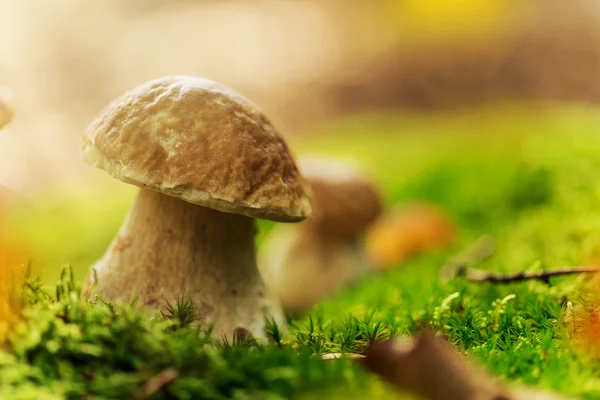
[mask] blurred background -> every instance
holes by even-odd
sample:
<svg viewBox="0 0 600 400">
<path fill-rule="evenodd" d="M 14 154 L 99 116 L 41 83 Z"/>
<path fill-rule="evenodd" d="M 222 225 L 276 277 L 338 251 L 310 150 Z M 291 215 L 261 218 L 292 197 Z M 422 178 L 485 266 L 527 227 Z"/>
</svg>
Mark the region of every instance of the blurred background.
<svg viewBox="0 0 600 400">
<path fill-rule="evenodd" d="M 264 109 L 297 154 L 312 153 L 358 158 L 366 166 L 383 189 L 386 204 L 419 198 L 437 202 L 461 222 L 479 218 L 472 208 L 482 200 L 473 197 L 474 187 L 488 187 L 497 169 L 509 170 L 520 163 L 518 157 L 536 157 L 533 142 L 524 141 L 523 135 L 558 135 L 571 142 L 577 134 L 593 131 L 600 119 L 595 105 L 600 101 L 600 4 L 592 0 L 375 0 L 371 1 L 311 0 L 107 0 L 96 2 L 73 0 L 1 0 L 0 5 L 0 86 L 7 86 L 14 95 L 15 121 L 0 133 L 0 176 L 11 236 L 27 249 L 34 267 L 53 281 L 61 264 L 72 263 L 79 276 L 104 252 L 126 213 L 136 189 L 82 163 L 79 153 L 81 136 L 86 125 L 112 98 L 145 81 L 165 75 L 188 74 L 214 79 L 246 95 Z M 443 166 L 449 160 L 460 168 L 461 183 L 450 173 L 445 176 Z M 459 197 L 466 184 L 470 194 Z M 462 174 L 477 167 L 479 174 Z"/>
</svg>

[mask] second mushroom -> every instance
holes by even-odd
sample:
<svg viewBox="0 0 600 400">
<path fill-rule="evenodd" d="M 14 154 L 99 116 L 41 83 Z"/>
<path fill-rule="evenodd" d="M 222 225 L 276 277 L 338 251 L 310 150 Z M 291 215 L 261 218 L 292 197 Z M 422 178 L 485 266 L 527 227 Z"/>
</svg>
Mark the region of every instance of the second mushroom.
<svg viewBox="0 0 600 400">
<path fill-rule="evenodd" d="M 362 237 L 368 228 L 380 215 L 382 208 L 381 198 L 377 188 L 356 163 L 344 160 L 311 156 L 299 159 L 299 168 L 311 185 L 313 194 L 312 206 L 313 212 L 310 218 L 294 226 L 278 226 L 266 239 L 260 259 L 260 269 L 268 285 L 281 300 L 286 311 L 293 313 L 303 313 L 315 304 L 362 277 L 372 269 L 363 247 Z"/>
</svg>

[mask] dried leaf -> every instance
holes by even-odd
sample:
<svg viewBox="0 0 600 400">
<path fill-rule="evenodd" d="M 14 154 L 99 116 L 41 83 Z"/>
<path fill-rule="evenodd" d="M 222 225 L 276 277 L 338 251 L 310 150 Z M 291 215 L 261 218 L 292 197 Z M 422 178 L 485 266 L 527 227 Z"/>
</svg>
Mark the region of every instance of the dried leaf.
<svg viewBox="0 0 600 400">
<path fill-rule="evenodd" d="M 366 250 L 373 264 L 378 268 L 383 269 L 388 268 L 404 261 L 410 257 L 448 246 L 454 240 L 455 234 L 454 224 L 443 210 L 433 205 L 424 203 L 409 205 L 387 212 L 370 228 L 366 236 L 365 243 Z"/>
<path fill-rule="evenodd" d="M 19 314 L 17 296 L 16 273 L 17 267 L 26 263 L 25 253 L 22 248 L 9 237 L 5 231 L 4 221 L 4 217 L 7 211 L 7 205 L 13 196 L 11 191 L 0 186 L 0 343 L 4 342 L 7 334 Z"/>
<path fill-rule="evenodd" d="M 502 388 L 466 362 L 463 357 L 454 351 L 451 346 L 431 333 L 425 332 L 418 337 L 414 343 L 404 344 L 391 340 L 374 343 L 370 345 L 365 353 L 366 357 L 362 363 L 369 370 L 379 375 L 400 389 L 410 392 L 429 400 L 463 399 L 468 400 L 472 399 L 507 400 L 512 399 Z"/>
<path fill-rule="evenodd" d="M 582 349 L 586 352 L 590 352 L 600 357 L 600 307 L 588 309 L 580 304 L 573 308 L 573 304 L 569 302 L 565 311 L 565 321 L 572 330 L 574 342 L 578 349 Z M 574 311 L 576 307 L 577 312 Z"/>
<path fill-rule="evenodd" d="M 517 390 L 509 390 L 500 382 L 494 379 L 483 370 L 471 363 L 463 356 L 456 351 L 447 343 L 430 332 L 424 332 L 414 341 L 407 343 L 402 343 L 392 340 L 388 340 L 374 343 L 369 346 L 361 363 L 367 369 L 375 373 L 399 389 L 421 397 L 426 400 L 445 400 L 450 399 L 479 400 L 567 400 L 566 398 L 525 388 L 521 388 Z"/>
<path fill-rule="evenodd" d="M 0 344 L 5 341 L 6 336 L 17 317 L 18 313 L 18 305 L 16 291 L 16 281 L 15 270 L 22 259 L 21 253 L 14 248 L 11 244 L 5 241 L 0 237 Z"/>
</svg>

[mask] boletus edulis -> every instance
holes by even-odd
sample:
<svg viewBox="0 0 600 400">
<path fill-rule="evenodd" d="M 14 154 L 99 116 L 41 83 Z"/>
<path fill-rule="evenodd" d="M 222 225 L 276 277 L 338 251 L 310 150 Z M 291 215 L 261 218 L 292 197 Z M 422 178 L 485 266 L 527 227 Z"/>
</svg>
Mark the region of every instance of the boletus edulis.
<svg viewBox="0 0 600 400">
<path fill-rule="evenodd" d="M 358 164 L 347 160 L 335 159 L 312 156 L 305 156 L 298 161 L 300 170 L 311 186 L 312 194 L 312 215 L 304 221 L 293 226 L 280 226 L 273 230 L 263 244 L 260 260 L 261 272 L 271 290 L 280 298 L 285 310 L 291 313 L 303 313 L 314 305 L 361 278 L 372 269 L 364 249 L 362 237 L 372 223 L 379 217 L 383 206 L 379 189 Z"/>
<path fill-rule="evenodd" d="M 286 323 L 279 302 L 267 292 L 257 268 L 254 217 L 283 222 L 299 222 L 311 214 L 309 186 L 299 172 L 285 142 L 263 113 L 250 101 L 228 88 L 209 80 L 187 76 L 175 76 L 153 80 L 125 93 L 108 105 L 88 127 L 83 140 L 83 155 L 86 162 L 104 170 L 115 178 L 141 188 L 118 234 L 103 257 L 91 269 L 83 291 L 89 295 L 91 289 L 105 299 L 129 301 L 135 295 L 138 304 L 156 310 L 177 296 L 186 296 L 194 302 L 205 323 L 213 323 L 214 336 L 231 336 L 235 328 L 244 328 L 262 338 L 265 316 L 282 325 Z"/>
</svg>

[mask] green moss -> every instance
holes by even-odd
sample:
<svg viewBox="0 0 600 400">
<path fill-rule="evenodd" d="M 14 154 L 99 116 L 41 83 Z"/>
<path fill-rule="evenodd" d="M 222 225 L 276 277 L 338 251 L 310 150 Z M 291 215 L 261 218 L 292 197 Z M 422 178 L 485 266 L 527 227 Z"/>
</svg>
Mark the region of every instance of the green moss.
<svg viewBox="0 0 600 400">
<path fill-rule="evenodd" d="M 367 378 L 346 362 L 325 363 L 314 357 L 309 349 L 294 350 L 289 346 L 258 345 L 247 340 L 221 346 L 210 335 L 210 330 L 203 330 L 192 323 L 194 312 L 189 302 L 182 300 L 166 308 L 165 312 L 150 319 L 127 305 L 82 300 L 79 295 L 79 289 L 69 276 L 64 276 L 56 291 L 58 297 L 53 296 L 34 285 L 28 285 L 25 295 L 23 314 L 24 319 L 11 334 L 8 352 L 0 352 L 0 398 L 23 399 L 38 399 L 50 394 L 59 398 L 80 398 L 85 394 L 98 398 L 129 398 L 142 395 L 145 384 L 165 371 L 172 371 L 172 378 L 152 393 L 152 398 L 221 399 L 248 397 L 259 398 L 289 398 L 325 390 L 343 381 L 357 390 L 368 390 Z"/>
<path fill-rule="evenodd" d="M 43 296 L 38 288 L 29 292 L 23 325 L 18 327 L 10 347 L 0 354 L 0 398 L 79 398 L 84 392 L 99 398 L 126 398 L 139 394 L 146 382 L 167 370 L 176 371 L 177 377 L 157 391 L 152 398 L 304 398 L 403 398 L 347 360 L 324 362 L 311 355 L 316 352 L 359 352 L 373 339 L 410 334 L 425 328 L 435 329 L 500 377 L 590 399 L 600 397 L 600 369 L 597 361 L 576 352 L 570 345 L 563 312 L 569 305 L 588 301 L 585 277 L 556 278 L 548 285 L 535 281 L 502 286 L 468 283 L 457 278 L 448 282 L 439 279 L 440 270 L 447 260 L 484 234 L 492 234 L 498 246 L 495 254 L 477 267 L 500 272 L 547 269 L 590 262 L 600 257 L 600 137 L 595 133 L 600 117 L 588 109 L 557 109 L 548 114 L 492 114 L 411 118 L 377 116 L 344 120 L 295 145 L 300 153 L 321 153 L 360 158 L 382 186 L 387 204 L 416 200 L 434 201 L 444 207 L 460 227 L 454 248 L 412 260 L 397 268 L 374 275 L 314 308 L 310 314 L 295 320 L 287 337 L 271 326 L 272 345 L 260 346 L 243 339 L 227 345 L 214 345 L 214 339 L 191 322 L 193 310 L 178 314 L 186 303 L 174 304 L 165 316 L 177 317 L 176 321 L 160 316 L 150 320 L 132 311 L 130 306 L 81 301 L 69 276 L 64 277 L 57 295 Z M 65 202 L 48 213 L 20 214 L 13 223 L 35 243 L 46 243 L 39 255 L 47 264 L 76 260 L 75 281 L 103 251 L 129 204 L 129 193 L 109 203 L 90 197 L 81 208 L 73 206 L 82 199 Z M 77 235 L 82 226 L 69 221 L 73 214 L 102 235 Z M 97 212 L 97 202 L 115 217 L 107 219 Z M 271 229 L 271 223 L 260 223 L 262 237 Z M 58 277 L 58 270 L 45 270 L 46 277 Z M 322 132 L 334 132 L 338 135 L 320 137 Z"/>
</svg>

